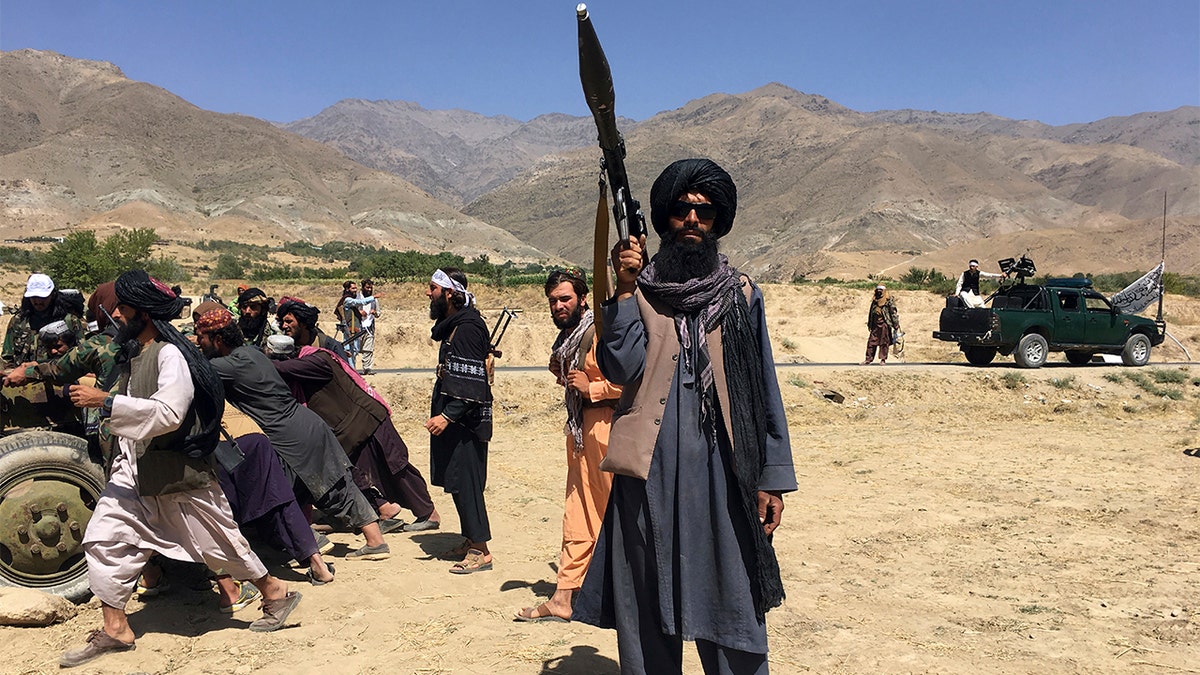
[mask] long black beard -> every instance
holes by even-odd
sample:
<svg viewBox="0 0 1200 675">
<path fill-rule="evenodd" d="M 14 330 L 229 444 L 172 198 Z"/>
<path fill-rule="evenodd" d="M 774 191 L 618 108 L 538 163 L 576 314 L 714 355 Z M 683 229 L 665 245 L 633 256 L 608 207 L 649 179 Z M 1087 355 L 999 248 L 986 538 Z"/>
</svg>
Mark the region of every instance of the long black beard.
<svg viewBox="0 0 1200 675">
<path fill-rule="evenodd" d="M 120 327 L 114 340 L 119 346 L 120 361 L 127 361 L 135 357 L 140 353 L 141 347 L 138 337 L 148 324 L 143 315 L 139 314 L 124 320 Z"/>
<path fill-rule="evenodd" d="M 556 317 L 552 317 L 554 324 L 561 330 L 571 330 L 578 326 L 585 308 L 581 302 L 571 313 L 561 320 Z"/>
<path fill-rule="evenodd" d="M 439 322 L 446 318 L 449 312 L 449 302 L 445 296 L 439 295 L 431 299 L 430 304 L 430 319 L 435 322 Z"/>
<path fill-rule="evenodd" d="M 267 321 L 267 317 L 265 313 L 254 318 L 244 315 L 239 316 L 238 325 L 244 337 L 248 341 L 253 341 L 262 333 Z"/>
<path fill-rule="evenodd" d="M 660 241 L 660 246 L 653 260 L 660 281 L 678 283 L 708 276 L 716 269 L 719 263 L 718 248 L 718 240 L 708 232 L 696 230 L 702 239 L 698 242 L 682 241 L 675 238 L 675 233 L 671 232 Z"/>
</svg>

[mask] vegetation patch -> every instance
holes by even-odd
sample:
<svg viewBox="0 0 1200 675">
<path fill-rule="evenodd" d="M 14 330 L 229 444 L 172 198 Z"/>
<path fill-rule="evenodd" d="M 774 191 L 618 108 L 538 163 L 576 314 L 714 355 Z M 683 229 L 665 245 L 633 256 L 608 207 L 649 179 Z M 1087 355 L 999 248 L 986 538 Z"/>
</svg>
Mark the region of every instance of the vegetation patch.
<svg viewBox="0 0 1200 675">
<path fill-rule="evenodd" d="M 999 378 L 1004 387 L 1008 389 L 1016 389 L 1027 385 L 1027 380 L 1023 374 L 1016 372 L 1007 372 Z"/>
</svg>

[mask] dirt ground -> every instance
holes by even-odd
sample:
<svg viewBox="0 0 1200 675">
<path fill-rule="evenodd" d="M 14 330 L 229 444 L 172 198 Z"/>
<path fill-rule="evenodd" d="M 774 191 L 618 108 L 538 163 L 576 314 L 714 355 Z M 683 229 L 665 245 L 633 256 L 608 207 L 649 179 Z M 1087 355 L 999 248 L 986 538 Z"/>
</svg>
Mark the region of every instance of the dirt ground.
<svg viewBox="0 0 1200 675">
<path fill-rule="evenodd" d="M 1200 368 L 1171 343 L 1155 350 L 1150 367 L 1069 366 L 1059 354 L 1043 370 L 1018 370 L 1004 357 L 986 369 L 969 367 L 953 347 L 930 339 L 943 300 L 927 293 L 901 293 L 898 301 L 908 349 L 886 366 L 857 366 L 865 341 L 866 291 L 784 286 L 765 289 L 800 490 L 789 496 L 776 540 L 788 599 L 767 617 L 775 673 L 1143 673 L 1200 672 L 1200 480 Z M 274 571 L 305 594 L 291 627 L 263 636 L 245 630 L 258 608 L 222 616 L 213 593 L 177 587 L 169 596 L 129 604 L 139 649 L 76 669 L 82 673 L 618 673 L 615 634 L 579 624 L 515 624 L 512 613 L 552 593 L 560 532 L 565 457 L 561 392 L 543 367 L 554 333 L 537 288 L 502 297 L 484 288 L 480 300 L 490 323 L 502 305 L 524 309 L 505 335 L 496 389 L 496 433 L 491 448 L 487 496 L 494 534 L 495 570 L 458 578 L 437 555 L 459 543 L 452 500 L 435 490 L 444 528 L 434 533 L 386 535 L 394 555 L 384 562 L 354 562 L 341 557 L 361 540 L 348 533 L 333 533 L 337 582 L 311 588 L 297 570 L 279 564 Z M 378 368 L 428 368 L 436 360 L 421 286 L 383 287 Z M 95 600 L 68 623 L 39 629 L 0 628 L 0 673 L 56 672 L 56 657 L 101 623 Z M 433 375 L 424 371 L 375 375 L 418 467 L 428 468 L 428 439 L 422 429 Z M 1200 301 L 1167 298 L 1168 328 L 1196 358 L 1200 351 Z M 336 293 L 332 287 L 292 290 L 331 305 Z M 685 648 L 685 672 L 700 672 L 691 646 Z M 838 404 L 819 395 L 828 389 L 846 397 Z M 1143 387 L 1125 375 L 1145 374 Z"/>
</svg>

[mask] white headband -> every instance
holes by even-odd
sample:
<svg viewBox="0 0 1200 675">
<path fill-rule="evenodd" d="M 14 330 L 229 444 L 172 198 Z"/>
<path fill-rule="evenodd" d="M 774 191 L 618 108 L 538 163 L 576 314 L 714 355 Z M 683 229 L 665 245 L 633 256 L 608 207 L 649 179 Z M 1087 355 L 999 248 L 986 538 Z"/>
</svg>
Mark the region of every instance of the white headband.
<svg viewBox="0 0 1200 675">
<path fill-rule="evenodd" d="M 452 278 L 439 268 L 433 274 L 431 280 L 436 285 L 464 294 L 466 301 L 466 306 L 474 305 L 474 296 L 461 284 Z"/>
</svg>

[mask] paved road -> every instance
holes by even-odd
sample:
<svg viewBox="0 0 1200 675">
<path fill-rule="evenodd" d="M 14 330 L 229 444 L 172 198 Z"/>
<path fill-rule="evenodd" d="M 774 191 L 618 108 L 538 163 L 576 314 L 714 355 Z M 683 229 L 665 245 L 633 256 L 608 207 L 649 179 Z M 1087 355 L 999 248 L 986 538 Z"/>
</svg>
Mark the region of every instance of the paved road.
<svg viewBox="0 0 1200 675">
<path fill-rule="evenodd" d="M 894 368 L 941 369 L 1014 369 L 1017 365 L 1010 359 L 1000 359 L 986 366 L 972 366 L 966 363 L 889 361 L 883 368 L 890 369 Z M 776 363 L 777 369 L 807 368 L 827 369 L 857 367 L 868 368 L 879 368 L 878 363 L 868 366 L 852 362 L 829 363 L 802 362 L 798 363 Z M 1065 362 L 1049 361 L 1042 368 L 1048 369 L 1078 369 L 1123 368 L 1122 364 L 1094 363 L 1078 366 Z M 497 366 L 496 370 L 498 374 L 507 373 L 548 372 L 545 366 Z M 376 369 L 375 372 L 381 374 L 434 374 L 435 368 L 398 368 L 394 369 Z M 1195 362 L 1151 362 L 1147 367 L 1195 366 Z"/>
</svg>

